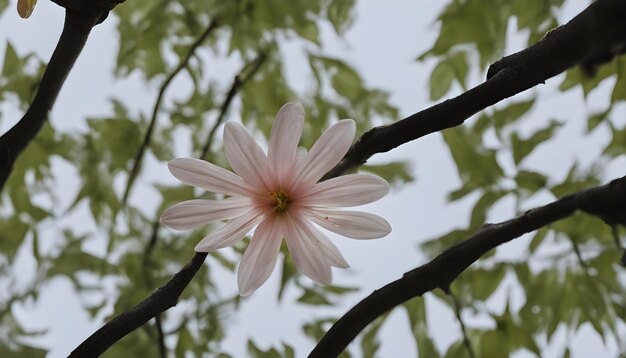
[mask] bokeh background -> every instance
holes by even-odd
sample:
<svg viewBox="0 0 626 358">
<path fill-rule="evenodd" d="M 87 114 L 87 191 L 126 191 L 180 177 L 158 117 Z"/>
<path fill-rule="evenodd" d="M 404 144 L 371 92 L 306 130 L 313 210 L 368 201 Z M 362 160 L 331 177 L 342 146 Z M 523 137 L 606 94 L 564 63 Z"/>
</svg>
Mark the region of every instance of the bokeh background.
<svg viewBox="0 0 626 358">
<path fill-rule="evenodd" d="M 197 156 L 212 127 L 218 128 L 208 157 L 219 165 L 227 165 L 221 147 L 222 125 L 215 125 L 235 74 L 246 77 L 261 52 L 264 62 L 242 85 L 223 119 L 244 122 L 263 143 L 278 109 L 286 101 L 301 101 L 306 107 L 307 129 L 303 144 L 308 147 L 325 127 L 341 118 L 355 118 L 362 133 L 373 126 L 396 121 L 483 82 L 489 62 L 523 49 L 584 9 L 589 1 L 411 1 L 407 0 L 222 2 L 196 0 L 181 2 L 128 0 L 116 8 L 105 22 L 96 26 L 60 94 L 45 129 L 22 157 L 2 194 L 0 237 L 0 343 L 2 356 L 65 356 L 104 322 L 148 296 L 191 258 L 193 246 L 211 227 L 192 233 L 159 228 L 153 251 L 145 258 L 156 218 L 171 203 L 207 194 L 180 185 L 167 170 L 166 161 L 177 156 Z M 372 158 L 365 169 L 384 176 L 394 185 L 390 195 L 361 209 L 385 217 L 394 229 L 387 238 L 363 242 L 328 234 L 352 266 L 346 270 L 334 270 L 333 287 L 321 288 L 293 271 L 293 263 L 281 259 L 270 280 L 250 297 L 238 298 L 234 268 L 246 243 L 211 256 L 177 305 L 162 317 L 169 356 L 288 356 L 290 346 L 298 357 L 306 355 L 330 323 L 372 291 L 394 280 L 475 231 L 482 223 L 503 221 L 561 195 L 624 175 L 626 138 L 624 110 L 626 63 L 619 57 L 588 78 L 575 69 L 473 116 L 463 127 L 433 134 Z M 461 320 L 478 356 L 499 355 L 557 357 L 613 357 L 625 352 L 624 280 L 610 228 L 597 220 L 581 215 L 549 228 L 514 240 L 476 264 L 452 286 L 453 298 L 441 292 L 430 293 L 392 311 L 349 346 L 352 356 L 401 357 L 423 356 L 467 357 L 462 341 Z M 15 2 L 0 1 L 0 57 L 4 67 L 0 79 L 0 130 L 7 131 L 27 108 L 44 64 L 49 58 L 63 26 L 63 10 L 50 1 L 40 0 L 31 18 L 22 21 L 15 12 Z M 156 129 L 126 203 L 122 203 L 133 161 L 147 127 L 161 86 L 197 37 L 215 19 L 219 24 L 166 89 L 156 120 Z M 117 343 L 105 356 L 158 356 L 154 321 Z"/>
</svg>

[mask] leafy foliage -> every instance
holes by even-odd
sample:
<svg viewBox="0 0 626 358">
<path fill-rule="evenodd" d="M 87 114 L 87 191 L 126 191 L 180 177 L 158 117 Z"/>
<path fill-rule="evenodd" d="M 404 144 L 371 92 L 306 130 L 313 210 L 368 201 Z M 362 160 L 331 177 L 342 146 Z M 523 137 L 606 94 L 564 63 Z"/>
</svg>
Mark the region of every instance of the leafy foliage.
<svg viewBox="0 0 626 358">
<path fill-rule="evenodd" d="M 176 79 L 187 90 L 166 94 L 163 106 L 156 114 L 155 127 L 138 180 L 141 192 L 123 203 L 123 186 L 149 127 L 150 109 L 133 105 L 123 92 L 112 95 L 109 112 L 84 119 L 84 129 L 60 131 L 48 122 L 16 163 L 0 199 L 0 283 L 8 288 L 0 296 L 0 357 L 41 357 L 47 349 L 29 343 L 43 332 L 27 330 L 15 314 L 17 305 L 33 304 L 44 286 L 57 279 L 70 281 L 84 305 L 84 311 L 98 321 L 109 319 L 134 306 L 169 279 L 191 256 L 195 243 L 216 227 L 205 227 L 186 234 L 160 228 L 157 219 L 162 210 L 173 203 L 204 195 L 186 186 L 176 186 L 146 173 L 175 156 L 196 156 L 208 145 L 211 162 L 227 165 L 216 132 L 224 119 L 239 119 L 259 137 L 268 136 L 276 110 L 285 102 L 297 100 L 305 104 L 307 119 L 302 144 L 308 148 L 327 126 L 341 118 L 355 118 L 359 133 L 399 118 L 387 91 L 369 86 L 363 75 L 346 60 L 326 54 L 321 31 L 331 31 L 339 38 L 349 30 L 356 16 L 354 0 L 234 1 L 193 0 L 178 2 L 158 1 L 127 1 L 113 11 L 119 43 L 113 73 L 120 82 L 135 76 L 153 95 L 203 32 L 215 25 Z M 429 329 L 424 298 L 409 300 L 403 307 L 420 357 L 502 356 L 523 350 L 539 355 L 560 326 L 572 334 L 588 323 L 604 339 L 619 339 L 619 327 L 626 316 L 624 281 L 619 270 L 620 240 L 606 224 L 583 214 L 535 232 L 520 260 L 503 259 L 493 252 L 461 275 L 451 286 L 458 303 L 438 291 L 433 297 L 459 313 L 459 324 L 467 326 L 466 334 L 448 347 L 437 347 Z M 559 91 L 581 90 L 586 99 L 603 84 L 610 86 L 610 103 L 604 108 L 594 107 L 587 119 L 588 136 L 604 127 L 610 137 L 594 165 L 587 167 L 575 162 L 563 179 L 532 166 L 532 157 L 560 134 L 569 119 L 544 120 L 528 132 L 527 121 L 544 99 L 536 93 L 484 110 L 468 124 L 441 133 L 462 184 L 447 196 L 452 206 L 462 202 L 471 205 L 468 226 L 451 230 L 419 246 L 431 258 L 480 229 L 492 216 L 494 207 L 513 200 L 516 212 L 524 210 L 539 196 L 558 197 L 602 182 L 606 168 L 626 155 L 626 125 L 616 114 L 626 98 L 626 65 L 622 56 L 590 73 L 576 67 L 563 76 Z M 489 63 L 503 55 L 514 26 L 532 44 L 555 26 L 564 0 L 451 0 L 439 16 L 440 32 L 432 47 L 418 58 L 433 63 L 428 90 L 430 101 L 444 99 L 455 87 L 466 90 L 475 73 L 483 73 Z M 230 251 L 212 253 L 192 284 L 186 289 L 175 312 L 167 312 L 117 343 L 104 356 L 159 356 L 160 333 L 167 351 L 176 356 L 231 356 L 220 345 L 229 330 L 229 318 L 246 303 L 224 292 L 216 283 L 215 276 L 234 271 L 245 246 L 245 242 Z M 318 287 L 302 279 L 288 255 L 281 255 L 282 275 L 276 301 L 292 300 L 303 309 L 321 309 L 325 313 L 303 323 L 302 332 L 317 342 L 336 319 L 337 312 L 326 314 L 335 305 L 361 293 L 357 287 L 330 286 Z M 28 109 L 45 64 L 35 54 L 21 53 L 7 41 L 0 74 L 0 101 L 21 111 Z M 382 344 L 379 335 L 387 323 L 385 314 L 363 332 L 357 343 L 341 356 L 376 357 Z M 364 165 L 360 169 L 380 175 L 400 188 L 414 179 L 409 163 L 399 161 Z M 310 80 L 303 90 L 289 82 L 286 46 L 295 43 L 301 46 Z M 267 348 L 251 336 L 246 346 L 250 357 L 296 357 L 303 353 L 287 343 Z M 491 304 L 513 286 L 523 291 L 523 303 L 514 306 L 507 295 L 504 310 L 494 309 Z M 33 259 L 28 286 L 12 288 L 24 265 L 17 260 L 26 251 Z M 491 325 L 476 327 L 463 321 L 468 313 L 486 318 Z M 225 76 L 215 63 L 226 63 L 235 70 Z M 260 56 L 264 59 L 254 72 L 251 67 Z M 232 90 L 235 101 L 227 102 Z M 0 1 L 0 12 L 8 2 Z"/>
</svg>

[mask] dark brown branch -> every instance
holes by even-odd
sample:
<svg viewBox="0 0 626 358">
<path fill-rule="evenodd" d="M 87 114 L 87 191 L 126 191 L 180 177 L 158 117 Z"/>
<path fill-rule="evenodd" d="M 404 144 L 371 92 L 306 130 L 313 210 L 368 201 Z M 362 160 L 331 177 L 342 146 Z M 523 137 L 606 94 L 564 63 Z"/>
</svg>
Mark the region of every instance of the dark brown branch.
<svg viewBox="0 0 626 358">
<path fill-rule="evenodd" d="M 382 314 L 410 299 L 438 288 L 448 291 L 449 287 L 453 280 L 478 259 L 492 249 L 502 244 L 557 221 L 568 217 L 578 210 L 593 214 L 597 212 L 617 212 L 626 210 L 626 176 L 608 184 L 584 190 L 564 197 L 547 205 L 533 209 L 514 219 L 497 224 L 486 224 L 472 237 L 448 249 L 428 263 L 404 274 L 403 277 L 377 290 L 355 306 L 333 325 L 311 353 L 309 357 L 335 357 L 340 354 L 362 329 Z"/>
<path fill-rule="evenodd" d="M 489 69 L 485 82 L 454 98 L 450 99 L 389 125 L 374 128 L 363 134 L 339 164 L 326 175 L 330 177 L 336 176 L 364 163 L 374 154 L 385 152 L 423 136 L 462 124 L 467 119 L 476 113 L 498 102 L 544 82 L 548 79 L 578 64 L 583 64 L 598 58 L 623 52 L 626 47 L 626 21 L 622 18 L 626 11 L 626 2 L 621 0 L 598 0 L 568 23 L 550 32 L 541 40 L 532 46 L 518 53 L 508 56 L 493 64 Z"/>
<path fill-rule="evenodd" d="M 211 21 L 204 31 L 189 48 L 184 58 L 182 58 L 176 67 L 167 77 L 160 87 L 157 98 L 154 105 L 150 121 L 141 145 L 135 156 L 132 167 L 129 173 L 121 205 L 125 205 L 132 189 L 132 187 L 140 169 L 143 157 L 150 144 L 152 136 L 156 123 L 158 115 L 164 95 L 173 80 L 185 67 L 197 49 L 205 40 L 218 26 L 218 21 Z"/>
<path fill-rule="evenodd" d="M 163 286 L 156 290 L 153 294 L 133 308 L 119 315 L 96 332 L 75 349 L 70 355 L 70 357 L 95 357 L 101 354 L 113 344 L 160 313 L 176 305 L 179 297 L 195 275 L 202 266 L 207 254 L 205 253 L 195 253 L 191 261 L 176 274 Z"/>
<path fill-rule="evenodd" d="M 0 137 L 0 189 L 3 187 L 11 172 L 17 158 L 39 131 L 47 119 L 48 114 L 54 104 L 60 90 L 87 40 L 92 28 L 105 19 L 109 11 L 121 1 L 101 0 L 85 2 L 75 10 L 77 4 L 73 1 L 60 1 L 56 2 L 63 6 L 67 6 L 65 16 L 64 26 L 61 35 L 42 78 L 34 98 L 29 108 L 22 118 L 10 130 Z"/>
</svg>

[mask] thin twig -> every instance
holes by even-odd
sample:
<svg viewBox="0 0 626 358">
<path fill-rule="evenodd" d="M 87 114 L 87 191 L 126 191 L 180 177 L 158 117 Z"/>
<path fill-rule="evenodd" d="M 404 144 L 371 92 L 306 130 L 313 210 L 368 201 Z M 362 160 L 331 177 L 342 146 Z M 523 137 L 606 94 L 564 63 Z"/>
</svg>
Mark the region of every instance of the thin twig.
<svg viewBox="0 0 626 358">
<path fill-rule="evenodd" d="M 176 67 L 167 77 L 160 87 L 157 98 L 153 107 L 152 115 L 141 145 L 136 154 L 127 181 L 121 205 L 125 206 L 140 168 L 143 157 L 147 149 L 150 145 L 152 136 L 155 128 L 162 101 L 169 86 L 177 75 L 184 69 L 195 52 L 214 30 L 218 27 L 218 22 L 212 19 L 203 32 L 189 48 L 185 56 L 181 59 Z"/>
<path fill-rule="evenodd" d="M 455 295 L 454 295 L 451 290 L 448 293 L 448 295 L 452 301 L 455 314 L 456 318 L 460 325 L 463 338 L 463 343 L 470 358 L 474 358 L 475 354 L 468 336 L 466 327 L 464 322 L 461 316 L 461 306 L 459 301 Z"/>
<path fill-rule="evenodd" d="M 157 331 L 157 339 L 160 356 L 162 358 L 166 358 L 167 356 L 167 352 L 165 344 L 165 337 L 163 331 L 161 319 L 161 314 L 157 314 L 155 317 L 155 324 Z"/>
<path fill-rule="evenodd" d="M 205 143 L 202 147 L 199 157 L 201 159 L 206 159 L 213 142 L 217 129 L 222 123 L 230 106 L 232 101 L 237 94 L 248 80 L 253 77 L 255 73 L 259 70 L 261 66 L 265 61 L 267 57 L 267 51 L 261 51 L 255 60 L 250 63 L 245 65 L 238 75 L 235 76 L 225 99 L 222 104 L 219 116 L 212 127 Z"/>
</svg>

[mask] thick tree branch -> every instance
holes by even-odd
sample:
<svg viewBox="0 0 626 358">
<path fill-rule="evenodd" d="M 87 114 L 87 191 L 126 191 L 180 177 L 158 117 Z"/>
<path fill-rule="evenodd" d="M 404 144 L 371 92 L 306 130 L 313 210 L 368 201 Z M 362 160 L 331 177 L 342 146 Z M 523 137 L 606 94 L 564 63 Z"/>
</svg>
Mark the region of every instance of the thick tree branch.
<svg viewBox="0 0 626 358">
<path fill-rule="evenodd" d="M 57 0 L 56 3 L 66 8 L 64 26 L 60 38 L 44 73 L 35 96 L 31 105 L 19 122 L 13 126 L 10 130 L 0 137 L 0 189 L 3 187 L 11 172 L 15 161 L 20 154 L 39 131 L 45 122 L 62 86 L 86 42 L 92 28 L 106 18 L 110 10 L 124 0 L 96 0 L 79 2 Z"/>
<path fill-rule="evenodd" d="M 626 1 L 618 0 L 598 0 L 568 23 L 551 31 L 541 40 L 532 46 L 518 53 L 508 56 L 493 64 L 489 69 L 485 82 L 454 98 L 450 99 L 391 124 L 374 128 L 363 134 L 352 147 L 345 157 L 326 177 L 334 177 L 364 163 L 374 154 L 388 151 L 408 142 L 429 134 L 459 125 L 476 113 L 500 101 L 544 82 L 548 79 L 578 64 L 585 64 L 623 52 L 626 48 L 626 21 L 622 18 L 626 11 Z"/>
<path fill-rule="evenodd" d="M 218 26 L 218 21 L 211 21 L 204 31 L 189 48 L 186 54 L 171 73 L 167 77 L 160 87 L 157 98 L 154 105 L 151 118 L 142 143 L 134 158 L 133 165 L 129 173 L 121 205 L 125 205 L 132 189 L 132 187 L 137 176 L 145 153 L 150 144 L 152 136 L 156 123 L 158 115 L 164 95 L 173 80 L 185 67 L 197 49 L 205 40 Z"/>
<path fill-rule="evenodd" d="M 74 350 L 69 357 L 95 357 L 101 354 L 113 344 L 131 332 L 162 312 L 176 305 L 179 297 L 195 275 L 202 266 L 207 254 L 205 253 L 196 253 L 188 264 L 176 274 L 163 286 L 156 290 L 153 294 L 136 306 L 118 316 L 97 331 Z"/>
<path fill-rule="evenodd" d="M 451 282 L 473 263 L 490 250 L 500 245 L 559 220 L 569 217 L 578 210 L 595 215 L 600 212 L 621 213 L 626 216 L 626 175 L 608 184 L 584 190 L 564 197 L 547 205 L 533 209 L 514 219 L 497 224 L 486 224 L 475 235 L 445 251 L 428 263 L 404 274 L 403 277 L 377 290 L 355 306 L 333 325 L 311 353 L 309 357 L 337 357 L 362 329 L 382 314 L 410 299 L 438 288 L 448 292 Z M 600 217 L 606 221 L 606 217 Z"/>
</svg>

